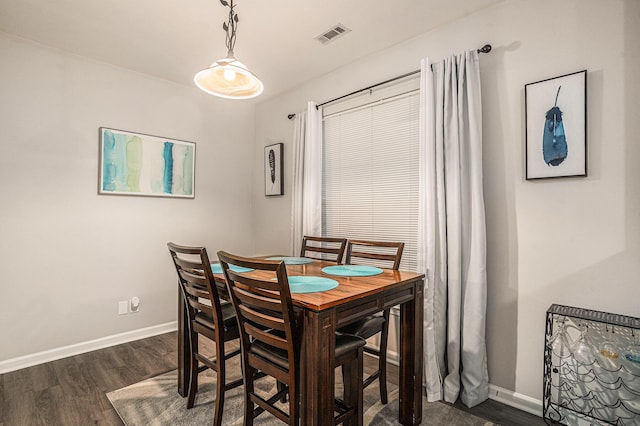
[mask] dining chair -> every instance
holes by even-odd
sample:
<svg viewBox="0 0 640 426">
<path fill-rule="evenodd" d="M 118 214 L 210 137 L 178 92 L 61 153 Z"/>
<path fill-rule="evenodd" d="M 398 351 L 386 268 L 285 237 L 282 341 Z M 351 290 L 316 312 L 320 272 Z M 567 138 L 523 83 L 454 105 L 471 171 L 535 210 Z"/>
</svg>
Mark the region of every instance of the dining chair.
<svg viewBox="0 0 640 426">
<path fill-rule="evenodd" d="M 187 409 L 192 408 L 194 404 L 198 386 L 198 374 L 208 368 L 217 372 L 216 396 L 214 414 L 214 425 L 218 426 L 222 424 L 225 392 L 243 384 L 242 378 L 226 384 L 226 361 L 240 353 L 239 347 L 225 354 L 225 343 L 238 339 L 239 333 L 237 322 L 232 304 L 228 302 L 221 303 L 206 248 L 182 246 L 170 242 L 167 245 L 171 254 L 178 276 L 179 286 L 183 297 L 188 318 L 188 329 L 190 341 L 190 351 L 191 355 L 190 364 Z M 203 336 L 215 342 L 215 357 L 211 358 L 200 351 L 199 336 Z"/>
<path fill-rule="evenodd" d="M 380 333 L 379 350 L 367 345 L 363 350 L 368 353 L 378 356 L 378 369 L 364 380 L 363 388 L 367 387 L 377 379 L 379 379 L 380 399 L 384 405 L 388 402 L 386 378 L 387 349 L 390 309 L 386 309 L 380 314 L 372 315 L 340 328 L 339 332 L 351 334 L 368 339 Z M 354 264 L 373 263 L 377 266 L 385 266 L 395 270 L 399 269 L 405 243 L 399 242 L 388 242 L 357 240 L 349 240 L 347 244 L 345 264 Z"/>
<path fill-rule="evenodd" d="M 288 278 L 284 262 L 241 257 L 221 251 L 218 255 L 227 283 L 232 302 L 235 308 L 239 327 L 244 381 L 244 398 L 245 404 L 244 425 L 253 425 L 253 419 L 265 410 L 289 425 L 299 424 L 300 378 L 300 356 L 302 332 L 302 319 L 297 316 L 292 301 Z M 364 339 L 352 335 L 336 334 L 334 359 L 336 367 L 342 365 L 345 377 L 343 401 L 335 400 L 335 409 L 338 415 L 334 417 L 334 423 L 362 424 L 362 370 Z M 256 389 L 255 383 L 260 373 L 276 379 L 278 386 L 270 395 Z M 233 265 L 260 271 L 261 274 L 236 272 L 228 266 Z M 282 403 L 288 395 L 289 409 L 287 414 Z"/>
<path fill-rule="evenodd" d="M 335 262 L 340 264 L 342 261 L 346 246 L 348 240 L 340 238 L 324 237 L 304 236 L 303 238 L 300 256 L 320 260 L 326 260 Z"/>
</svg>

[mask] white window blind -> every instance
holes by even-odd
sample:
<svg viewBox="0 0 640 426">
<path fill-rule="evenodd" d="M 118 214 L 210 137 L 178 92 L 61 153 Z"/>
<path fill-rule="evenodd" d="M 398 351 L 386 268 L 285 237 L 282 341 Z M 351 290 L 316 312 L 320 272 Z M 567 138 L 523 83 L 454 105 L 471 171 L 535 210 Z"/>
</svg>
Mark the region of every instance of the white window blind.
<svg viewBox="0 0 640 426">
<path fill-rule="evenodd" d="M 323 182 L 322 200 L 323 214 L 322 230 L 325 236 L 382 241 L 400 241 L 406 243 L 400 269 L 417 270 L 418 167 L 419 95 L 414 91 L 342 112 L 332 114 L 324 117 Z"/>
</svg>

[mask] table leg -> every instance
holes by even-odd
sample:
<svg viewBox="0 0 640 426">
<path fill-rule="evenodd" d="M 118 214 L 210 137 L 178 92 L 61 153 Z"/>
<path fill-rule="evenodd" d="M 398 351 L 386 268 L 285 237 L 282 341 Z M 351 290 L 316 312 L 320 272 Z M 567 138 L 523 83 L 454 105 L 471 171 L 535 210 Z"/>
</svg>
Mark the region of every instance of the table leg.
<svg viewBox="0 0 640 426">
<path fill-rule="evenodd" d="M 402 425 L 419 425 L 422 420 L 422 387 L 423 365 L 423 299 L 424 279 L 415 284 L 415 296 L 413 300 L 400 305 L 400 327 L 401 331 L 400 344 L 399 409 L 399 420 Z"/>
<path fill-rule="evenodd" d="M 189 374 L 188 374 L 190 366 L 190 345 L 188 327 L 188 321 L 187 312 L 185 308 L 184 300 L 181 290 L 178 293 L 178 393 L 183 397 L 187 396 L 189 385 Z"/>
<path fill-rule="evenodd" d="M 302 334 L 300 377 L 301 377 L 301 405 L 300 410 L 301 420 L 300 424 L 308 426 L 320 426 L 333 424 L 333 409 L 335 378 L 334 374 L 335 334 L 335 310 L 316 312 L 304 310 Z"/>
</svg>

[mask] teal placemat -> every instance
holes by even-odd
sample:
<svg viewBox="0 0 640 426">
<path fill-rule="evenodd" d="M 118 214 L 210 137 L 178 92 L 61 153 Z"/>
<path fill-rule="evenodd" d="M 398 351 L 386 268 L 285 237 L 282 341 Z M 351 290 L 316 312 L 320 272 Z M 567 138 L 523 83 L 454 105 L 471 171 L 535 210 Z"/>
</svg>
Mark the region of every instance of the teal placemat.
<svg viewBox="0 0 640 426">
<path fill-rule="evenodd" d="M 309 293 L 326 291 L 338 287 L 338 282 L 332 279 L 315 276 L 290 276 L 288 278 L 291 293 Z"/>
<path fill-rule="evenodd" d="M 363 265 L 336 265 L 322 268 L 322 272 L 331 275 L 350 277 L 351 276 L 355 277 L 362 276 L 372 276 L 380 274 L 384 271 L 379 268 L 371 266 Z"/>
<path fill-rule="evenodd" d="M 240 273 L 245 272 L 253 271 L 253 269 L 249 268 L 242 267 L 234 265 L 229 265 L 229 267 L 232 271 Z M 221 274 L 223 273 L 222 268 L 220 263 L 212 263 L 211 266 L 212 272 L 215 274 Z"/>
<path fill-rule="evenodd" d="M 294 257 L 278 256 L 274 256 L 276 257 L 270 257 L 265 259 L 268 260 L 284 261 L 285 265 L 298 265 L 312 263 L 313 259 L 302 257 Z"/>
</svg>

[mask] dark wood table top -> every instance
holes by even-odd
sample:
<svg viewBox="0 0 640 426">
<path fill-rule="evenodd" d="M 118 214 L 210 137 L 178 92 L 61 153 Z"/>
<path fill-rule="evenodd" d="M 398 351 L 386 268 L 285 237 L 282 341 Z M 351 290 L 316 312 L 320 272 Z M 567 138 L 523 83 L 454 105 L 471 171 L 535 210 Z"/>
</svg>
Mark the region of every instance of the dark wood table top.
<svg viewBox="0 0 640 426">
<path fill-rule="evenodd" d="M 383 292 L 404 284 L 424 278 L 424 274 L 414 272 L 386 269 L 379 275 L 369 276 L 345 277 L 332 275 L 322 272 L 323 267 L 337 265 L 332 262 L 315 260 L 311 263 L 300 265 L 286 265 L 287 276 L 315 276 L 333 279 L 338 282 L 338 287 L 326 291 L 310 293 L 292 293 L 291 295 L 294 305 L 316 311 L 320 311 L 344 304 L 356 299 Z M 245 274 L 265 277 L 269 272 L 252 271 Z M 219 283 L 224 284 L 224 274 L 214 274 Z"/>
</svg>

